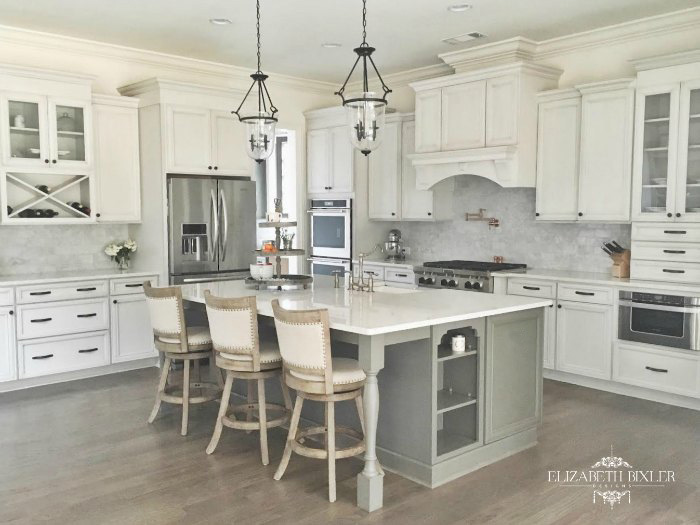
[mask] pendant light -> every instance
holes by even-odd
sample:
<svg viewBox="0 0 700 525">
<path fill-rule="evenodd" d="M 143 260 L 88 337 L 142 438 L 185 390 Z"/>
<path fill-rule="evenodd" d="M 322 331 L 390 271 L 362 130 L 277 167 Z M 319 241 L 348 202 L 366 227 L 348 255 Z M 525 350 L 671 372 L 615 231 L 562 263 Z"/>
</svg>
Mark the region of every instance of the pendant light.
<svg viewBox="0 0 700 525">
<path fill-rule="evenodd" d="M 261 70 L 260 15 L 260 1 L 256 0 L 257 21 L 256 25 L 257 33 L 257 71 L 250 75 L 253 82 L 238 108 L 232 112 L 238 116 L 240 122 L 244 123 L 246 127 L 246 154 L 259 163 L 268 158 L 272 154 L 275 144 L 275 131 L 277 120 L 276 116 L 277 110 L 272 101 L 264 81 L 268 78 Z M 249 95 L 254 89 L 257 90 L 257 111 L 242 116 L 241 111 Z"/>
<path fill-rule="evenodd" d="M 346 109 L 347 119 L 350 130 L 351 143 L 366 156 L 380 145 L 385 121 L 385 111 L 387 103 L 386 96 L 391 91 L 384 82 L 372 58 L 375 48 L 368 45 L 366 41 L 366 0 L 363 1 L 362 21 L 363 25 L 362 42 L 354 51 L 357 57 L 349 74 L 340 90 L 335 93 L 341 97 L 343 105 Z M 362 61 L 362 83 L 360 92 L 349 94 L 346 99 L 345 90 L 348 82 L 361 59 Z M 368 62 L 374 70 L 381 85 L 382 93 L 370 91 L 368 79 Z"/>
</svg>

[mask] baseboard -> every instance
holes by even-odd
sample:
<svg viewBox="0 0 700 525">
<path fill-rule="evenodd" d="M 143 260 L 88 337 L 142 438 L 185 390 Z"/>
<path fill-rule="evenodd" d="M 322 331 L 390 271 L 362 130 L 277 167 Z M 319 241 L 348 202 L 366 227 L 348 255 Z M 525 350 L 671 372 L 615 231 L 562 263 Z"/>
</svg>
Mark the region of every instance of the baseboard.
<svg viewBox="0 0 700 525">
<path fill-rule="evenodd" d="M 614 381 L 587 377 L 554 370 L 544 369 L 543 378 L 568 383 L 618 394 L 695 410 L 700 410 L 700 399 L 692 398 L 675 394 L 668 393 L 625 384 Z"/>
<path fill-rule="evenodd" d="M 158 357 L 147 358 L 131 361 L 75 371 L 49 375 L 4 382 L 0 383 L 0 393 L 14 391 L 29 388 L 100 376 L 139 369 L 158 366 Z"/>
</svg>

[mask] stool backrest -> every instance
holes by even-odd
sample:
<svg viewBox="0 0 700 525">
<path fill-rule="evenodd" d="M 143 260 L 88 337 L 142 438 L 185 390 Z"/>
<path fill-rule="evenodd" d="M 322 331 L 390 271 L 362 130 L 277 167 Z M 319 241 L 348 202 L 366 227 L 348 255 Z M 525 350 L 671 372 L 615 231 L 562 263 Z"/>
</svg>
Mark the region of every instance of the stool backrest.
<svg viewBox="0 0 700 525">
<path fill-rule="evenodd" d="M 298 371 L 306 374 L 319 376 L 319 380 L 323 380 L 325 384 L 325 393 L 333 393 L 331 350 L 330 332 L 328 314 L 326 309 L 294 311 L 286 309 L 280 306 L 279 302 L 276 298 L 272 303 L 279 346 L 285 369 Z"/>
<path fill-rule="evenodd" d="M 157 343 L 159 336 L 180 338 L 181 352 L 188 352 L 187 333 L 182 297 L 182 292 L 180 287 L 169 287 L 155 288 L 151 286 L 150 281 L 143 282 L 143 288 L 146 299 L 155 340 Z"/>
<path fill-rule="evenodd" d="M 253 363 L 253 371 L 260 371 L 260 356 L 256 299 L 254 296 L 238 298 L 223 298 L 214 296 L 207 289 L 204 294 L 209 325 L 214 349 L 221 353 L 251 355 Z"/>
</svg>

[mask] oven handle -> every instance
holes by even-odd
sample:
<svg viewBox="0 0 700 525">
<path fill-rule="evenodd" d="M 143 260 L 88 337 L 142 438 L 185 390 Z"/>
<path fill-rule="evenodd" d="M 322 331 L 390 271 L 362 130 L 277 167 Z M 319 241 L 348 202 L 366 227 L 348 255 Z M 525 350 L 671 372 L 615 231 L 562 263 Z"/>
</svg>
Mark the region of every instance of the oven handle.
<svg viewBox="0 0 700 525">
<path fill-rule="evenodd" d="M 651 310 L 696 314 L 700 312 L 700 306 L 680 307 L 664 305 L 642 303 L 626 300 L 620 300 L 618 304 L 622 307 L 635 308 Z"/>
<path fill-rule="evenodd" d="M 334 208 L 336 209 L 320 209 L 311 209 L 307 210 L 307 213 L 312 214 L 320 214 L 318 215 L 325 214 L 348 214 L 351 210 L 347 208 L 340 209 Z"/>
</svg>

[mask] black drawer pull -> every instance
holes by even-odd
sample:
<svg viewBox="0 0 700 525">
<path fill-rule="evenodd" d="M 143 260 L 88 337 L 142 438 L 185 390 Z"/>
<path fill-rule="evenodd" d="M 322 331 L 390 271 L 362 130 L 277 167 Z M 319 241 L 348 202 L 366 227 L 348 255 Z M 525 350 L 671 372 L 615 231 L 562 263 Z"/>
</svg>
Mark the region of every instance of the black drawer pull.
<svg viewBox="0 0 700 525">
<path fill-rule="evenodd" d="M 29 295 L 32 296 L 38 296 L 49 295 L 53 292 L 49 291 L 44 291 L 40 292 L 30 292 Z"/>
<path fill-rule="evenodd" d="M 99 349 L 96 347 L 94 348 L 86 349 L 82 349 L 77 352 L 79 353 L 91 353 L 96 351 Z"/>
<path fill-rule="evenodd" d="M 666 369 L 656 368 L 648 366 L 645 366 L 646 369 L 653 372 L 664 373 L 668 373 L 668 370 Z"/>
<path fill-rule="evenodd" d="M 663 252 L 669 254 L 686 254 L 686 251 L 684 250 L 672 250 L 664 249 Z"/>
<path fill-rule="evenodd" d="M 685 273 L 685 270 L 667 269 L 663 269 L 662 271 L 666 273 L 683 274 Z"/>
<path fill-rule="evenodd" d="M 533 286 L 529 286 L 523 285 L 523 289 L 529 290 L 533 290 L 536 291 L 540 290 L 540 287 Z"/>
<path fill-rule="evenodd" d="M 43 318 L 39 319 L 33 319 L 29 321 L 32 323 L 39 323 L 48 322 L 52 320 L 52 318 Z"/>
<path fill-rule="evenodd" d="M 575 294 L 585 296 L 593 296 L 596 294 L 593 292 L 589 292 L 575 291 Z"/>
<path fill-rule="evenodd" d="M 144 285 L 141 283 L 137 284 L 126 284 L 125 287 L 128 288 L 134 288 L 141 287 Z"/>
<path fill-rule="evenodd" d="M 664 233 L 667 234 L 685 234 L 688 232 L 684 230 L 664 230 Z"/>
<path fill-rule="evenodd" d="M 77 314 L 77 318 L 87 318 L 96 317 L 97 315 L 97 313 L 91 313 L 89 314 Z"/>
<path fill-rule="evenodd" d="M 397 274 L 399 273 L 395 274 L 398 277 L 403 277 L 405 278 L 409 276 L 406 274 Z"/>
<path fill-rule="evenodd" d="M 90 287 L 86 288 L 79 288 L 75 291 L 81 292 L 85 292 L 94 291 L 96 290 L 96 287 Z"/>
<path fill-rule="evenodd" d="M 35 360 L 47 359 L 52 357 L 55 355 L 53 354 L 47 354 L 45 355 L 37 356 L 33 356 L 32 359 Z"/>
</svg>

